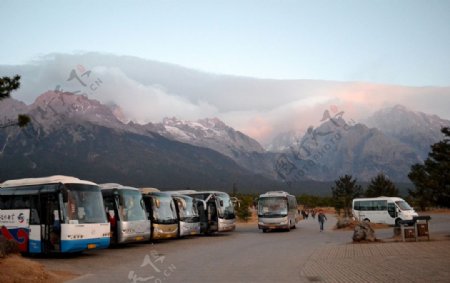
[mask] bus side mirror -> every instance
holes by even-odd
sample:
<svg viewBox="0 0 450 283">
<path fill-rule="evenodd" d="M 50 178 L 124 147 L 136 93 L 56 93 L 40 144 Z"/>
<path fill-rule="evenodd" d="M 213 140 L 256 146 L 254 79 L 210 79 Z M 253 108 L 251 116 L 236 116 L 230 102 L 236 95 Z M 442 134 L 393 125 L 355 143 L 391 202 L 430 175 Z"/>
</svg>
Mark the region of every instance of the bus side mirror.
<svg viewBox="0 0 450 283">
<path fill-rule="evenodd" d="M 206 209 L 207 211 L 207 204 L 205 200 L 201 200 L 205 211 Z"/>
</svg>

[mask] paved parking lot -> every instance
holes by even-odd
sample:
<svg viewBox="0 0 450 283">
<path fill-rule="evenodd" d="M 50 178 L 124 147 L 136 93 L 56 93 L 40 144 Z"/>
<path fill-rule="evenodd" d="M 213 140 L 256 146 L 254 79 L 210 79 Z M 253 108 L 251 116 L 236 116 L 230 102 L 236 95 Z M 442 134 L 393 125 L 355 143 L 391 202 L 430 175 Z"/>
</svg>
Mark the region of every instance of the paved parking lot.
<svg viewBox="0 0 450 283">
<path fill-rule="evenodd" d="M 442 238 L 439 240 L 412 242 L 396 242 L 351 244 L 335 246 L 327 246 L 317 251 L 312 255 L 303 268 L 302 274 L 309 282 L 450 282 L 450 239 Z"/>
<path fill-rule="evenodd" d="M 450 282 L 450 214 L 433 215 L 430 225 L 431 241 L 394 242 L 392 228 L 377 229 L 374 234 L 383 242 L 352 244 L 352 230 L 334 230 L 336 218 L 332 215 L 327 215 L 328 219 L 324 232 L 320 232 L 317 219 L 302 220 L 291 232 L 276 231 L 265 233 L 259 231 L 255 223 L 239 224 L 235 232 L 218 234 L 213 236 L 189 237 L 184 239 L 129 245 L 103 250 L 87 252 L 77 256 L 35 258 L 49 269 L 68 271 L 78 275 L 72 282 L 245 282 L 306 282 Z M 161 261 L 148 262 L 156 253 Z"/>
</svg>

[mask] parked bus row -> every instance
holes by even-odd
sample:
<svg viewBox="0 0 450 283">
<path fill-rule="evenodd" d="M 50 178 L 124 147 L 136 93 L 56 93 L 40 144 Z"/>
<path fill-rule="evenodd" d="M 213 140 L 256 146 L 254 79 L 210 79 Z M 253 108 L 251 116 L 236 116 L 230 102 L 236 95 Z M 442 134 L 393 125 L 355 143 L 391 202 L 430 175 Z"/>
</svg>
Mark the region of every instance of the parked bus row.
<svg viewBox="0 0 450 283">
<path fill-rule="evenodd" d="M 116 244 L 182 237 L 186 236 L 231 231 L 235 230 L 235 220 L 234 207 L 227 193 L 215 191 L 196 191 L 192 190 L 176 191 L 160 191 L 154 188 L 135 188 L 114 183 L 98 184 L 72 177 L 58 175 L 49 177 L 11 180 L 0 183 L 0 234 L 9 239 L 17 242 L 21 252 L 34 254 L 43 253 L 61 253 L 80 252 L 85 250 L 106 248 L 111 244 Z"/>
</svg>

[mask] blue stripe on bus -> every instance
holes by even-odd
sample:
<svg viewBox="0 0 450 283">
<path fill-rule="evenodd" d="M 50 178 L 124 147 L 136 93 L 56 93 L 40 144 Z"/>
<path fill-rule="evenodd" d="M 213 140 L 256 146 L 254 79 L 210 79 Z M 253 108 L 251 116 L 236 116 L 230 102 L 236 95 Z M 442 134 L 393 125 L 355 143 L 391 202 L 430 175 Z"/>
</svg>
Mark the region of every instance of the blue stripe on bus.
<svg viewBox="0 0 450 283">
<path fill-rule="evenodd" d="M 34 240 L 30 239 L 29 242 L 29 252 L 32 253 L 41 253 L 42 251 L 42 242 L 38 240 Z"/>
<path fill-rule="evenodd" d="M 86 239 L 68 240 L 62 240 L 61 243 L 61 252 L 78 252 L 90 249 L 103 249 L 108 247 L 110 243 L 110 239 L 109 237 L 105 237 L 103 238 Z"/>
</svg>

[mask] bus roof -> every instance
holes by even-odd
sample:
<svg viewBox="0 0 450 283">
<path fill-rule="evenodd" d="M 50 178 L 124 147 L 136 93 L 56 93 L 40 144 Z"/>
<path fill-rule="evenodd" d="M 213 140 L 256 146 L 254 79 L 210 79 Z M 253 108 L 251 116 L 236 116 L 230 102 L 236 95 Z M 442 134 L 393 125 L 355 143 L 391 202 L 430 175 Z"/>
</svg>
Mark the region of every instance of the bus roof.
<svg viewBox="0 0 450 283">
<path fill-rule="evenodd" d="M 55 184 L 59 183 L 64 184 L 77 184 L 98 185 L 95 183 L 90 181 L 82 180 L 78 178 L 69 176 L 59 175 L 55 175 L 53 176 L 44 177 L 36 178 L 26 178 L 20 179 L 8 180 L 0 184 L 1 188 L 11 187 L 28 186 L 32 185 L 49 184 Z"/>
<path fill-rule="evenodd" d="M 227 194 L 228 196 L 228 193 L 221 191 L 210 191 L 207 190 L 203 191 L 192 191 L 185 194 Z"/>
<path fill-rule="evenodd" d="M 104 190 L 111 189 L 122 189 L 135 190 L 139 190 L 139 189 L 134 187 L 126 186 L 116 183 L 105 183 L 103 184 L 99 184 L 100 188 L 100 189 Z"/>
<path fill-rule="evenodd" d="M 176 190 L 174 191 L 163 191 L 170 194 L 173 194 L 183 195 L 195 193 L 198 191 L 192 190 L 180 190 L 176 191 Z"/>
<path fill-rule="evenodd" d="M 389 200 L 398 201 L 402 201 L 403 199 L 399 197 L 392 197 L 381 196 L 377 197 L 373 197 L 361 198 L 357 198 L 353 199 L 353 201 L 357 201 L 372 200 Z"/>
<path fill-rule="evenodd" d="M 146 188 L 142 188 L 138 189 L 140 190 L 142 194 L 146 194 L 154 192 L 160 192 L 160 190 L 156 188 L 152 188 L 148 187 Z"/>
<path fill-rule="evenodd" d="M 284 197 L 289 196 L 287 195 L 294 196 L 288 193 L 289 192 L 281 191 L 269 191 L 267 192 L 262 194 L 258 197 Z"/>
<path fill-rule="evenodd" d="M 187 195 L 181 194 L 169 193 L 172 197 L 176 198 L 189 199 L 194 199 L 194 198 Z"/>
</svg>

